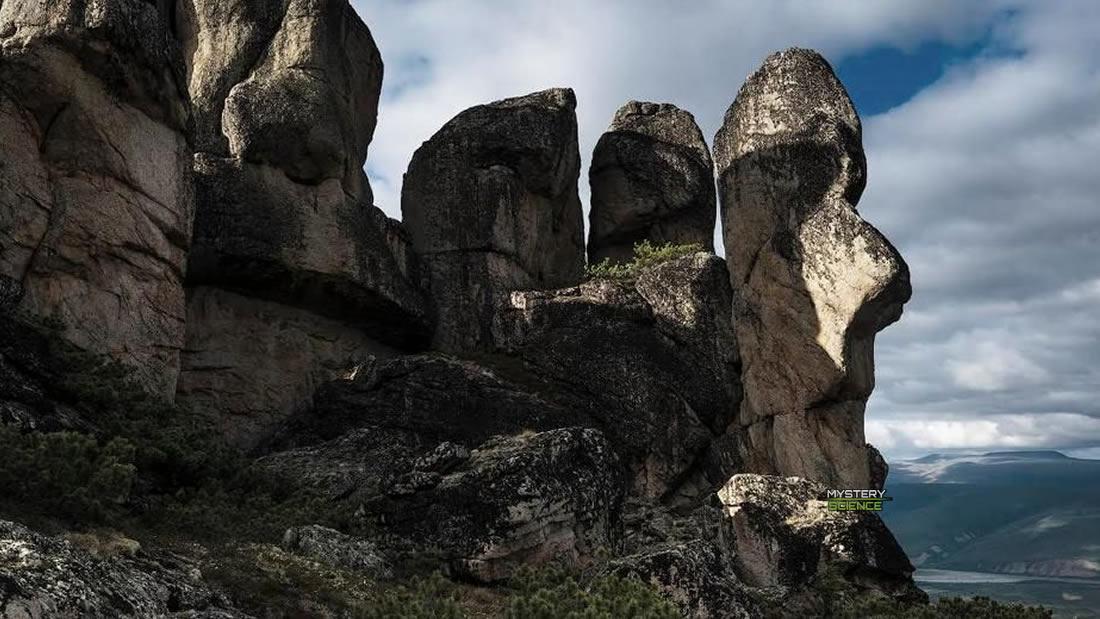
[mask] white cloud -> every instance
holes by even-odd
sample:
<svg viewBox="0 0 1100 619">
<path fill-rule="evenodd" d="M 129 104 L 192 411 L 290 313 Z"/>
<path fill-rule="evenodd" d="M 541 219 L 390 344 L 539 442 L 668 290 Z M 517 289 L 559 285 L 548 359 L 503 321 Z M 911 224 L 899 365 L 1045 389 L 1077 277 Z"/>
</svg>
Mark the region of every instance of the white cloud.
<svg viewBox="0 0 1100 619">
<path fill-rule="evenodd" d="M 919 419 L 873 419 L 867 421 L 867 435 L 870 442 L 897 453 L 906 454 L 925 453 L 937 450 L 1060 447 L 1077 444 L 1085 436 L 1100 436 L 1100 419 L 1073 413 L 1048 413 L 1044 415 L 995 415 L 984 418 L 946 418 L 930 416 Z"/>
<path fill-rule="evenodd" d="M 1049 377 L 1045 369 L 1026 357 L 1018 350 L 1011 347 L 1011 341 L 991 340 L 980 341 L 968 351 L 965 359 L 947 359 L 947 367 L 957 385 L 964 388 L 981 391 L 999 391 L 1015 386 L 1031 386 L 1042 382 Z"/>
</svg>

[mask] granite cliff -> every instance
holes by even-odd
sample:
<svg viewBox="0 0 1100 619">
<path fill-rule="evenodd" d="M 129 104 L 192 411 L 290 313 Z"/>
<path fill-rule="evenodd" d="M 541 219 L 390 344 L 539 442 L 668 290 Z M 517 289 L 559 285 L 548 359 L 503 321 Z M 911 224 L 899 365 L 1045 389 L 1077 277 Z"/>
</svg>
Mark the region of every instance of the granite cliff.
<svg viewBox="0 0 1100 619">
<path fill-rule="evenodd" d="M 772 56 L 740 89 L 710 150 L 690 114 L 671 105 L 631 101 L 619 110 L 593 154 L 590 238 L 585 246 L 574 92 L 558 87 L 461 111 L 413 154 L 402 192 L 402 223 L 377 209 L 363 167 L 376 121 L 384 65 L 369 30 L 345 0 L 1 1 L 0 12 L 0 427 L 42 467 L 53 466 L 42 445 L 79 443 L 91 466 L 39 486 L 11 464 L 1 471 L 3 517 L 34 520 L 38 530 L 0 520 L 0 618 L 352 616 L 352 609 L 299 600 L 293 613 L 273 611 L 278 593 L 242 595 L 239 573 L 271 561 L 380 583 L 436 570 L 474 590 L 500 592 L 528 568 L 560 563 L 593 573 L 641 579 L 687 616 L 705 618 L 824 614 L 822 575 L 836 572 L 852 590 L 909 604 L 926 600 L 911 581 L 912 566 L 877 515 L 829 512 L 819 498 L 826 487 L 882 487 L 886 465 L 863 435 L 863 409 L 873 387 L 874 334 L 899 318 L 911 291 L 905 261 L 855 209 L 867 175 L 858 115 L 825 59 L 795 48 Z M 250 557 L 229 572 L 209 541 L 180 520 L 214 506 L 257 521 L 209 524 L 250 526 L 228 545 Z M 52 529 L 81 530 L 105 524 L 151 533 L 130 553 L 93 553 Z M 585 261 L 629 265 L 641 241 L 701 247 L 606 277 L 586 276 Z M 114 493 L 84 520 L 73 515 L 94 490 L 43 503 L 68 480 Z M 711 238 L 719 213 L 728 256 L 714 256 Z M 260 522 L 278 522 L 280 539 L 265 538 Z"/>
</svg>

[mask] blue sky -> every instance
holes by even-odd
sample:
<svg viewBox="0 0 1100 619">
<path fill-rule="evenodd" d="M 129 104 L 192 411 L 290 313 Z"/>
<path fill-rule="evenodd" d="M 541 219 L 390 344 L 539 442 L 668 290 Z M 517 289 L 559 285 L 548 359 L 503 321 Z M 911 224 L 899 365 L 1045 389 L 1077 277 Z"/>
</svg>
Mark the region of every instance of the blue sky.
<svg viewBox="0 0 1100 619">
<path fill-rule="evenodd" d="M 771 52 L 794 45 L 818 49 L 832 62 L 862 115 L 869 173 L 860 213 L 891 239 L 911 266 L 915 294 L 901 321 L 880 334 L 876 351 L 878 385 L 868 407 L 867 436 L 891 458 L 937 451 L 1049 447 L 1100 455 L 1100 140 L 1100 3 L 1089 0 L 820 0 L 697 0 L 687 3 L 658 0 L 371 0 L 352 0 L 377 40 L 386 66 L 379 123 L 367 163 L 378 206 L 400 219 L 400 180 L 413 150 L 459 111 L 476 104 L 556 86 L 571 86 L 577 93 L 582 163 L 581 198 L 587 204 L 587 159 L 618 106 L 631 99 L 671 102 L 693 113 L 709 141 L 743 80 Z"/>
</svg>

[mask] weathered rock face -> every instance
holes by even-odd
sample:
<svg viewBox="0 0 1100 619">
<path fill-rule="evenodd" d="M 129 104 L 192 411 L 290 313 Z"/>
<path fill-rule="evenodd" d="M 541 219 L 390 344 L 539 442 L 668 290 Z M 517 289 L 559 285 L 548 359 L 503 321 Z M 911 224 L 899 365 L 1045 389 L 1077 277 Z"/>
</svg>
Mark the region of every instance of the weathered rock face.
<svg viewBox="0 0 1100 619">
<path fill-rule="evenodd" d="M 186 249 L 190 241 L 193 204 L 190 176 L 190 151 L 185 134 L 188 104 L 182 82 L 182 60 L 169 32 L 168 17 L 157 5 L 137 0 L 50 3 L 10 0 L 0 7 L 0 162 L 0 274 L 19 281 L 25 291 L 20 308 L 38 316 L 55 318 L 68 327 L 66 337 L 82 348 L 113 357 L 136 368 L 138 381 L 154 392 L 170 396 L 175 387 L 184 330 L 183 275 Z"/>
<path fill-rule="evenodd" d="M 176 557 L 139 552 L 133 557 L 122 555 L 102 559 L 73 546 L 70 542 L 38 534 L 16 523 L 0 520 L 0 616 L 15 619 L 47 619 L 63 617 L 117 617 L 123 619 L 142 619 L 150 617 L 165 617 L 169 619 L 199 618 L 248 619 L 247 615 L 234 611 L 223 597 L 211 591 L 202 580 L 198 570 L 179 561 Z"/>
<path fill-rule="evenodd" d="M 176 6 L 180 35 L 187 51 L 189 84 L 195 107 L 197 147 L 200 151 L 278 168 L 297 181 L 313 185 L 328 179 L 339 179 L 347 192 L 366 204 L 373 202 L 362 168 L 376 123 L 383 68 L 381 59 L 369 30 L 346 0 L 283 0 L 247 1 L 185 0 Z"/>
<path fill-rule="evenodd" d="M 474 107 L 460 113 L 414 153 L 402 189 L 402 218 L 412 237 L 413 248 L 422 258 L 424 286 L 430 291 L 438 309 L 438 323 L 432 347 L 449 352 L 485 349 L 489 343 L 489 328 L 495 295 L 509 290 L 554 288 L 573 284 L 580 279 L 584 264 L 583 220 L 577 189 L 579 166 L 575 97 L 571 89 L 554 89 Z"/>
<path fill-rule="evenodd" d="M 748 428 L 755 450 L 753 470 L 767 470 L 861 488 L 871 486 L 870 458 L 864 441 L 863 420 L 865 402 L 873 387 L 873 345 L 875 333 L 897 319 L 911 292 L 907 267 L 892 245 L 854 209 L 865 185 L 866 162 L 862 151 L 860 122 L 853 105 L 826 61 L 813 51 L 794 49 L 771 56 L 747 81 L 729 109 L 714 142 L 726 252 L 735 295 L 734 320 L 744 365 L 745 398 L 740 423 Z"/>
<path fill-rule="evenodd" d="M 368 541 L 350 536 L 335 530 L 317 525 L 309 525 L 289 528 L 282 539 L 282 549 L 308 557 L 328 566 L 361 572 L 376 578 L 389 576 L 388 569 L 374 545 Z"/>
<path fill-rule="evenodd" d="M 594 150 L 589 175 L 591 190 L 590 232 L 588 246 L 589 263 L 596 263 L 608 258 L 617 263 L 628 262 L 632 257 L 635 243 L 645 240 L 658 244 L 682 244 L 697 243 L 712 252 L 716 212 L 713 166 L 710 153 L 702 134 L 691 114 L 673 105 L 631 101 L 618 110 L 607 132 L 602 135 Z"/>
<path fill-rule="evenodd" d="M 272 427 L 305 403 L 320 382 L 340 377 L 371 356 L 424 348 L 430 335 L 428 304 L 415 282 L 415 263 L 404 231 L 370 203 L 373 199 L 362 168 L 375 125 L 383 65 L 369 31 L 346 0 L 295 0 L 272 2 L 189 0 L 177 4 L 178 28 L 185 47 L 189 82 L 195 106 L 195 238 L 188 262 L 188 328 L 179 393 L 183 400 L 204 409 L 228 429 L 227 436 L 244 447 L 254 446 Z"/>
<path fill-rule="evenodd" d="M 384 494 L 364 504 L 365 518 L 377 521 L 391 548 L 409 552 L 402 545 L 410 540 L 420 552 L 437 553 L 456 574 L 483 582 L 495 582 L 509 578 L 524 565 L 543 565 L 558 558 L 569 562 L 593 557 L 599 548 L 610 549 L 615 544 L 624 487 L 614 450 L 600 432 L 592 429 L 566 428 L 544 432 L 494 438 L 471 449 L 471 456 L 450 473 L 414 470 L 391 483 Z"/>
<path fill-rule="evenodd" d="M 835 567 L 861 585 L 904 600 L 918 601 L 928 599 L 911 581 L 913 567 L 893 536 L 875 513 L 863 511 L 832 511 L 827 509 L 824 485 L 796 477 L 783 478 L 752 474 L 737 474 L 717 493 L 725 509 L 732 535 L 727 537 L 732 543 L 737 572 L 744 582 L 755 587 L 804 585 L 816 574 L 827 566 Z"/>
<path fill-rule="evenodd" d="M 739 465 L 737 427 L 728 432 L 741 398 L 737 346 L 729 321 L 730 294 L 724 262 L 713 255 L 699 254 L 649 268 L 635 282 L 591 281 L 574 288 L 545 292 L 513 292 L 496 315 L 493 331 L 499 349 L 526 364 L 530 373 L 550 379 L 563 391 L 578 394 L 581 408 L 601 425 L 619 449 L 632 474 L 632 492 L 646 497 L 665 497 L 682 493 L 690 496 L 720 485 Z"/>
</svg>

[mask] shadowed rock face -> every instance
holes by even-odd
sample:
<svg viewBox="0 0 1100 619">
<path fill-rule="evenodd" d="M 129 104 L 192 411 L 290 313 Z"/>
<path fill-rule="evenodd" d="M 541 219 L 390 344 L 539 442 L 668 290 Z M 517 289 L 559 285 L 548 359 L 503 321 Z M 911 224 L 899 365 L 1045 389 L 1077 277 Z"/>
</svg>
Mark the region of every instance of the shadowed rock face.
<svg viewBox="0 0 1100 619">
<path fill-rule="evenodd" d="M 592 196 L 588 250 L 589 263 L 597 263 L 608 257 L 614 262 L 627 262 L 632 258 L 634 244 L 645 239 L 658 244 L 670 243 L 677 244 L 697 243 L 713 252 L 713 235 L 716 213 L 713 170 L 710 152 L 692 115 L 672 105 L 631 101 L 618 110 L 608 130 L 600 139 L 594 151 L 589 174 Z"/>
<path fill-rule="evenodd" d="M 137 0 L 48 2 L 9 0 L 0 5 L 0 253 L 0 273 L 22 284 L 21 309 L 35 316 L 54 318 L 66 327 L 64 336 L 77 346 L 121 361 L 137 369 L 136 380 L 153 392 L 169 397 L 175 388 L 184 333 L 183 271 L 191 235 L 193 199 L 190 181 L 190 150 L 185 133 L 188 104 L 182 80 L 182 59 L 169 34 L 168 17 L 157 5 Z"/>
<path fill-rule="evenodd" d="M 730 293 L 724 261 L 715 256 L 699 253 L 648 268 L 633 282 L 593 280 L 572 288 L 550 291 L 519 291 L 511 293 L 494 318 L 494 341 L 500 351 L 523 362 L 528 371 L 558 385 L 555 390 L 575 395 L 587 413 L 600 424 L 622 455 L 631 476 L 631 491 L 640 497 L 690 501 L 712 491 L 739 468 L 740 428 L 734 423 L 741 396 L 737 344 L 729 324 Z"/>
<path fill-rule="evenodd" d="M 517 289 L 542 289 L 570 285 L 579 280 L 584 266 L 583 223 L 577 188 L 579 161 L 574 93 L 568 89 L 553 89 L 470 108 L 456 116 L 414 153 L 402 189 L 403 222 L 412 237 L 413 248 L 422 258 L 423 282 L 438 307 L 438 324 L 432 346 L 449 352 L 486 348 L 493 300 L 497 293 Z"/>
<path fill-rule="evenodd" d="M 760 469 L 863 488 L 870 485 L 871 472 L 863 432 L 863 409 L 873 386 L 873 345 L 875 333 L 896 320 L 911 293 L 907 266 L 892 245 L 854 209 L 867 181 L 860 122 L 853 105 L 826 61 L 813 51 L 794 49 L 772 55 L 745 83 L 726 115 L 714 143 L 726 252 L 735 295 L 734 320 L 744 366 L 745 397 L 740 422 L 748 427 Z"/>
</svg>

